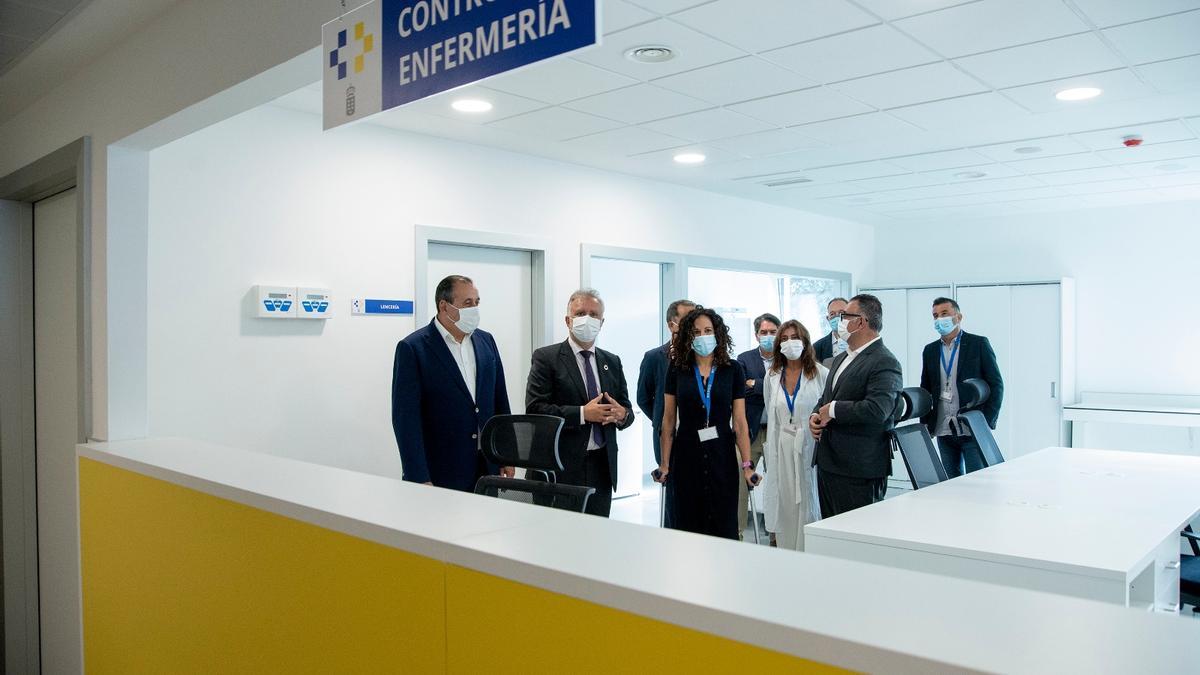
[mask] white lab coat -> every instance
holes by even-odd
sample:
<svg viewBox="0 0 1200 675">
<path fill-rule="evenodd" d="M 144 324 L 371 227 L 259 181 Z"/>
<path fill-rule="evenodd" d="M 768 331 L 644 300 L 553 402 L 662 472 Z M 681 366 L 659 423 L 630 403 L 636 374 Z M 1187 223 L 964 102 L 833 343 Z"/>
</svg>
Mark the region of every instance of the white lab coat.
<svg viewBox="0 0 1200 675">
<path fill-rule="evenodd" d="M 794 435 L 784 432 L 783 427 L 789 423 L 789 411 L 781 383 L 782 373 L 768 372 L 764 385 L 764 398 L 768 416 L 767 436 L 764 445 L 767 475 L 764 487 L 764 513 L 767 530 L 776 533 L 777 547 L 795 550 L 804 550 L 803 525 L 820 520 L 815 469 L 811 466 L 815 442 L 808 430 L 808 418 L 823 392 L 829 370 L 817 363 L 817 377 L 809 379 L 804 377 L 795 402 L 793 420 L 798 432 Z"/>
</svg>

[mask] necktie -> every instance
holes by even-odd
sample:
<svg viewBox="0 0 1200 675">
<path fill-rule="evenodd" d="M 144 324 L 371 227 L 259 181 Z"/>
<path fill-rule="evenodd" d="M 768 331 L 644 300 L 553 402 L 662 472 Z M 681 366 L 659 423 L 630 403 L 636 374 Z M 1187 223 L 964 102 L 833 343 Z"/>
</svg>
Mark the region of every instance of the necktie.
<svg viewBox="0 0 1200 675">
<path fill-rule="evenodd" d="M 580 352 L 584 359 L 584 367 L 587 395 L 589 401 L 596 398 L 599 394 L 599 388 L 591 365 L 592 351 L 585 350 Z M 592 439 L 597 446 L 604 446 L 603 432 L 599 423 L 592 423 Z"/>
</svg>

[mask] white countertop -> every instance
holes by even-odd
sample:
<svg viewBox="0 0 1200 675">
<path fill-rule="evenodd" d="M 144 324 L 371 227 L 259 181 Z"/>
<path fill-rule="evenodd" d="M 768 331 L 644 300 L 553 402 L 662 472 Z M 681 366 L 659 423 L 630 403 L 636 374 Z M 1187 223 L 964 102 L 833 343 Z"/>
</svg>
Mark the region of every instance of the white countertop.
<svg viewBox="0 0 1200 675">
<path fill-rule="evenodd" d="M 1013 672 L 1183 672 L 1193 665 L 1182 654 L 1200 644 L 1200 622 L 1071 598 L 810 555 L 619 522 L 461 493 L 178 438 L 81 445 L 80 455 L 279 514 L 483 572 L 656 619 L 842 667 L 867 671 L 928 672 L 952 665 L 973 670 Z"/>
<path fill-rule="evenodd" d="M 1145 566 L 1157 545 L 1174 534 L 1200 510 L 1200 457 L 1068 448 L 1049 448 L 807 526 L 806 534 L 898 546 L 909 549 L 1106 578 L 1121 578 Z"/>
</svg>

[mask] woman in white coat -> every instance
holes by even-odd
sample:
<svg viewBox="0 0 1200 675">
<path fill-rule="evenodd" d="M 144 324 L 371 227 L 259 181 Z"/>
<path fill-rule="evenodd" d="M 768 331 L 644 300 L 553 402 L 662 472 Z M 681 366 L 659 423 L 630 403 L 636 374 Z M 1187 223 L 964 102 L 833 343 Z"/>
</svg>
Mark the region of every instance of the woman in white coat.
<svg viewBox="0 0 1200 675">
<path fill-rule="evenodd" d="M 767 415 L 767 435 L 764 445 L 768 481 L 765 505 L 768 528 L 775 533 L 778 547 L 796 550 L 804 550 L 803 526 L 819 519 L 815 469 L 811 466 L 815 442 L 807 427 L 808 415 L 816 405 L 824 389 L 829 370 L 817 363 L 809 333 L 799 321 L 789 320 L 780 325 L 774 347 L 774 361 L 764 383 L 764 393 Z"/>
</svg>

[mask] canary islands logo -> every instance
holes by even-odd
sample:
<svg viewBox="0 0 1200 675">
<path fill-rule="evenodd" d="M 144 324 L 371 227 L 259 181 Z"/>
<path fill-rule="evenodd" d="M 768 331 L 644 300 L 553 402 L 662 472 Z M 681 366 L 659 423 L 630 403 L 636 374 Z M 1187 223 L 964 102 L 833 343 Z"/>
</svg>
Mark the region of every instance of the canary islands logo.
<svg viewBox="0 0 1200 675">
<path fill-rule="evenodd" d="M 337 40 L 336 47 L 329 52 L 329 67 L 337 69 L 337 80 L 343 80 L 347 75 L 348 66 L 352 60 L 354 73 L 361 73 L 365 63 L 365 55 L 373 51 L 374 47 L 374 34 L 366 32 L 364 22 L 360 21 L 353 26 L 353 38 L 356 46 L 347 49 L 348 29 L 342 29 L 337 32 Z M 348 51 L 358 52 L 350 59 L 343 58 Z"/>
</svg>

